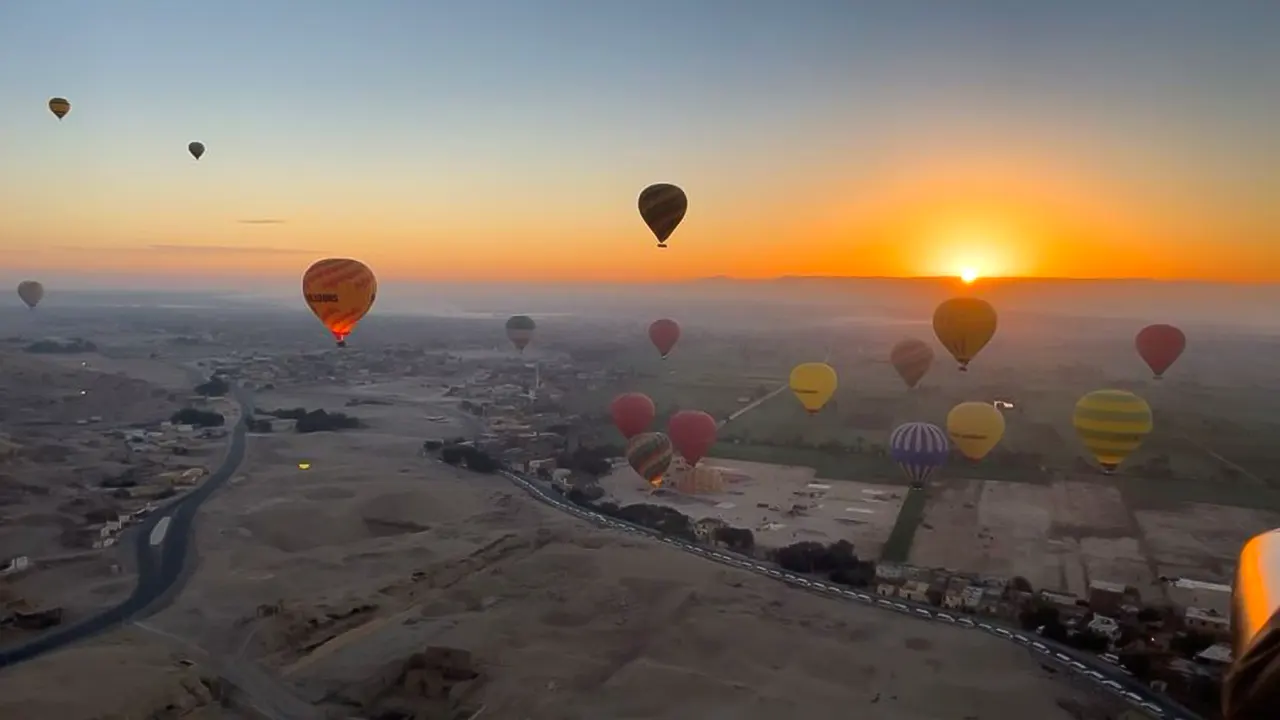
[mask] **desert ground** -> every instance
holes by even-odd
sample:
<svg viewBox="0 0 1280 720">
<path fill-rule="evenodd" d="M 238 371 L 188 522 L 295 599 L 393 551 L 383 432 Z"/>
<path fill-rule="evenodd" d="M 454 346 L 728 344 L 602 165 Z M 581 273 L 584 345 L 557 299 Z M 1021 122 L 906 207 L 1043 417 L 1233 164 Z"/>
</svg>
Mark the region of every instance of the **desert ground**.
<svg viewBox="0 0 1280 720">
<path fill-rule="evenodd" d="M 142 495 L 167 489 L 162 473 L 190 467 L 206 468 L 220 461 L 222 440 L 172 436 L 165 439 L 181 445 L 188 453 L 179 457 L 164 449 L 146 452 L 133 451 L 114 433 L 138 423 L 155 423 L 168 418 L 190 392 L 190 381 L 180 369 L 145 360 L 112 360 L 97 354 L 58 356 L 2 351 L 0 357 L 0 437 L 22 449 L 16 457 L 0 459 L 0 564 L 25 555 L 38 569 L 6 578 L 0 589 L 0 603 L 11 609 L 37 610 L 60 606 L 67 622 L 122 599 L 133 583 L 128 555 L 119 545 L 93 549 L 98 529 L 107 521 L 147 502 Z M 7 628 L 0 635 L 0 644 L 19 642 L 28 636 L 23 631 Z M 125 478 L 135 484 L 127 489 L 103 486 Z"/>
<path fill-rule="evenodd" d="M 1280 515 L 1266 511 L 1192 503 L 1165 510 L 1130 509 L 1116 485 L 1058 480 L 1045 486 L 993 480 L 943 480 L 931 487 L 922 527 L 916 533 L 909 561 L 927 567 L 947 567 L 1026 578 L 1037 588 L 1059 589 L 1083 595 L 1092 579 L 1132 584 L 1145 598 L 1179 600 L 1158 578 L 1185 576 L 1200 580 L 1229 583 L 1240 544 L 1251 535 L 1280 525 Z M 1218 593 L 1212 602 L 1225 613 L 1227 598 Z"/>
<path fill-rule="evenodd" d="M 785 466 L 728 459 L 706 458 L 699 465 L 720 470 L 726 481 L 724 493 L 699 495 L 682 494 L 673 490 L 654 494 L 632 469 L 623 465 L 599 481 L 612 501 L 622 504 L 643 502 L 671 506 L 695 520 L 710 517 L 721 519 L 733 526 L 751 529 L 762 546 L 778 547 L 805 540 L 828 543 L 843 539 L 853 543 L 858 552 L 867 557 L 877 557 L 896 519 L 905 492 L 902 487 L 845 481 L 817 480 L 813 468 L 798 466 Z"/>
<path fill-rule="evenodd" d="M 0 674 L 0 717 L 53 718 L 123 717 L 165 704 L 192 709 L 191 718 L 215 717 L 209 690 L 199 679 L 212 673 L 198 648 L 275 678 L 272 690 L 347 716 L 374 713 L 388 684 L 388 670 L 430 644 L 471 650 L 488 681 L 477 699 L 493 718 L 773 718 L 785 716 L 933 719 L 1017 717 L 1101 719 L 1113 705 L 1047 671 L 1025 651 L 975 632 L 943 627 L 798 591 L 744 572 L 707 563 L 665 546 L 595 528 L 537 503 L 501 478 L 467 473 L 418 456 L 421 436 L 448 432 L 425 419 L 429 405 L 349 407 L 354 415 L 376 414 L 369 430 L 304 435 L 285 433 L 255 436 L 239 475 L 204 505 L 197 525 L 196 562 L 181 596 L 169 608 L 133 627 Z M 258 400 L 261 407 L 301 405 L 339 410 L 341 395 L 292 392 Z"/>
</svg>

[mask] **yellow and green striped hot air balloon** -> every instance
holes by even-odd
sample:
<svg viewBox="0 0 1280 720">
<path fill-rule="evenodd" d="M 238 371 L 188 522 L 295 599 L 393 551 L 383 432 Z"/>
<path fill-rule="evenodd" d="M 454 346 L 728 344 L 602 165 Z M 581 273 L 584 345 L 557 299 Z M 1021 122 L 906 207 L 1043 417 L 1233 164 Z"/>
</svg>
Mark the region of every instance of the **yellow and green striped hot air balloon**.
<svg viewBox="0 0 1280 720">
<path fill-rule="evenodd" d="M 673 445 L 666 433 L 656 432 L 648 432 L 634 436 L 628 443 L 626 450 L 626 457 L 631 467 L 654 488 L 660 487 L 663 475 L 668 471 L 673 459 Z"/>
<path fill-rule="evenodd" d="M 1108 389 L 1093 391 L 1080 398 L 1075 407 L 1073 415 L 1073 424 L 1084 445 L 1095 457 L 1105 473 L 1113 473 L 1126 457 L 1138 448 L 1153 428 L 1153 414 L 1147 402 L 1133 393 L 1123 390 Z"/>
</svg>

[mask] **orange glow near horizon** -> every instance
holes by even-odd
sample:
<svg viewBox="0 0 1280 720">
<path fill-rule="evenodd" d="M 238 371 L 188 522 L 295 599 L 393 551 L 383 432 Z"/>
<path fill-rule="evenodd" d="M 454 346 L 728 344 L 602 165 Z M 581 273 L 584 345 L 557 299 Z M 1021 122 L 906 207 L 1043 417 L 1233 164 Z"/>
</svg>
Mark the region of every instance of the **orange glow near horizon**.
<svg viewBox="0 0 1280 720">
<path fill-rule="evenodd" d="M 691 210 L 666 249 L 659 250 L 635 211 L 629 185 L 585 192 L 568 204 L 558 188 L 492 188 L 501 195 L 465 195 L 434 202 L 409 194 L 347 196 L 342 188 L 316 186 L 313 198 L 297 188 L 268 214 L 244 191 L 202 202 L 179 184 L 157 179 L 154 188 L 115 195 L 99 187 L 78 189 L 90 199 L 70 213 L 54 194 L 11 204 L 0 244 L 0 265 L 9 273 L 65 272 L 203 277 L 297 277 L 315 259 L 333 256 L 355 257 L 369 264 L 383 281 L 452 281 L 647 282 L 721 276 L 751 279 L 791 276 L 1032 278 L 1039 277 L 1191 279 L 1234 282 L 1280 282 L 1280 244 L 1219 241 L 1218 215 L 1165 206 L 1150 199 L 1125 200 L 1098 181 L 1003 172 L 960 164 L 943 174 L 927 167 L 862 188 L 845 187 L 816 171 L 810 185 L 772 196 L 759 188 L 749 197 L 725 188 L 691 193 Z M 242 216 L 283 218 L 279 223 L 238 222 L 223 207 L 246 205 L 255 210 Z M 1267 237 L 1267 227 L 1241 228 L 1238 237 Z M 206 180 L 199 188 L 232 181 L 231 176 Z"/>
</svg>

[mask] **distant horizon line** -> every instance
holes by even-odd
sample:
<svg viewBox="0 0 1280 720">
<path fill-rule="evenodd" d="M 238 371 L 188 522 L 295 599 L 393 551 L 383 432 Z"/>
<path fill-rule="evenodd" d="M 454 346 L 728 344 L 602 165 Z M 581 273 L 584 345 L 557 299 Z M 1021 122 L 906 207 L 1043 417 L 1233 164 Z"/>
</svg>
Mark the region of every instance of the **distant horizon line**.
<svg viewBox="0 0 1280 720">
<path fill-rule="evenodd" d="M 408 285 L 619 285 L 627 286 L 686 285 L 706 283 L 834 282 L 853 281 L 941 282 L 965 284 L 957 275 L 918 275 L 904 276 L 882 275 L 783 275 L 768 277 L 742 277 L 715 275 L 687 279 L 621 280 L 548 279 L 535 278 L 523 279 L 382 279 L 381 284 Z M 1224 280 L 1184 278 L 1035 276 L 988 276 L 967 284 L 977 287 L 994 284 L 1015 284 L 1040 282 L 1061 283 L 1148 283 L 1198 285 L 1280 285 L 1280 280 Z M 78 291 L 165 292 L 178 291 L 191 292 L 190 288 L 176 288 L 169 290 L 159 287 L 129 288 L 97 287 L 90 285 Z M 225 278 L 231 282 L 256 279 L 252 276 L 233 277 Z M 39 280 L 39 273 L 22 276 L 21 280 Z M 216 294 L 233 291 L 229 289 L 212 288 L 208 291 Z M 64 286 L 61 292 L 75 292 L 75 289 Z M 5 273 L 13 280 L 19 276 Z"/>
</svg>

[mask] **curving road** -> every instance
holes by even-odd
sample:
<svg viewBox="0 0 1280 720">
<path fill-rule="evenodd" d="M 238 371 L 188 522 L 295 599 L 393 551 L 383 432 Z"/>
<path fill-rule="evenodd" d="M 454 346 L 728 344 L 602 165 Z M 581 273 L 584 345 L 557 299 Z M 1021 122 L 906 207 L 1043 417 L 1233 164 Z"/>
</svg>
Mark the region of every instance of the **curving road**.
<svg viewBox="0 0 1280 720">
<path fill-rule="evenodd" d="M 707 547 L 664 535 L 648 528 L 630 523 L 570 504 L 534 480 L 515 473 L 502 471 L 503 477 L 527 492 L 538 501 L 597 525 L 637 535 L 644 535 L 705 559 L 763 575 L 813 593 L 868 605 L 926 620 L 982 631 L 1022 646 L 1082 677 L 1091 680 L 1154 717 L 1164 720 L 1203 720 L 1199 716 L 1171 699 L 1157 693 L 1120 669 L 1094 656 L 1035 635 L 982 618 L 977 619 L 896 597 L 888 598 L 802 576 L 760 563 L 756 559 L 720 549 Z"/>
<path fill-rule="evenodd" d="M 188 552 L 193 522 L 201 504 L 232 476 L 245 456 L 247 420 L 252 414 L 252 401 L 246 390 L 233 386 L 232 395 L 241 407 L 241 419 L 232 430 L 230 443 L 222 463 L 200 486 L 180 499 L 151 514 L 145 521 L 129 531 L 135 544 L 138 581 L 131 595 L 121 603 L 94 616 L 46 633 L 23 645 L 0 651 L 0 669 L 17 664 L 98 634 L 145 614 L 178 584 Z"/>
</svg>

